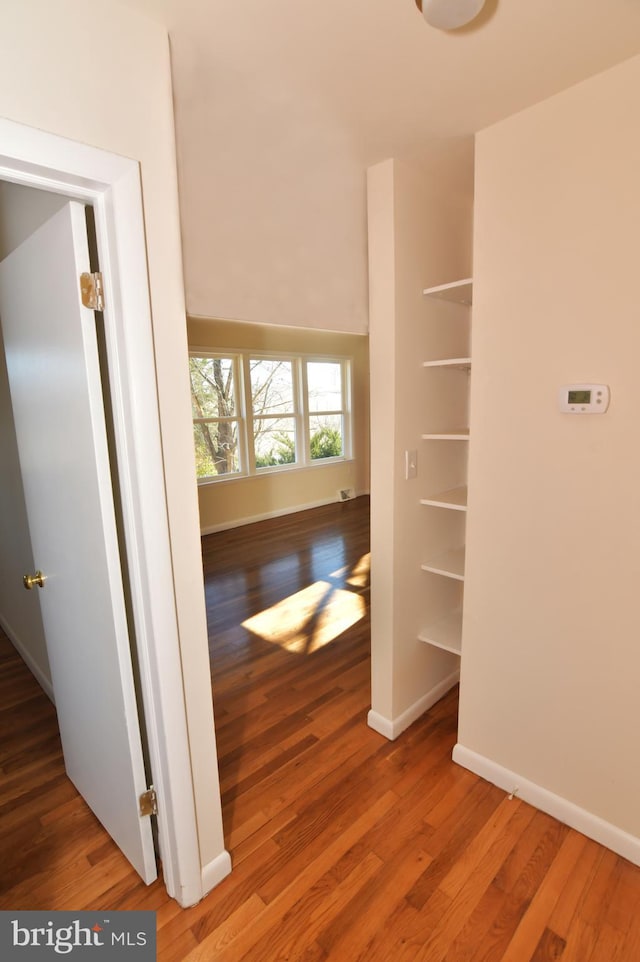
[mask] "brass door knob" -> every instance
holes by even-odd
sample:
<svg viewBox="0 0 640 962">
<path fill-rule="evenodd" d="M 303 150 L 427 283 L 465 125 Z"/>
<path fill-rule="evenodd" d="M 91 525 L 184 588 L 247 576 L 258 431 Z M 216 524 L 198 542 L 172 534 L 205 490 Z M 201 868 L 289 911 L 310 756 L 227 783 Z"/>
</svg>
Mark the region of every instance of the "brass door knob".
<svg viewBox="0 0 640 962">
<path fill-rule="evenodd" d="M 35 586 L 43 588 L 46 577 L 41 571 L 36 571 L 34 575 L 26 574 L 23 577 L 23 582 L 25 589 L 30 590 Z"/>
</svg>

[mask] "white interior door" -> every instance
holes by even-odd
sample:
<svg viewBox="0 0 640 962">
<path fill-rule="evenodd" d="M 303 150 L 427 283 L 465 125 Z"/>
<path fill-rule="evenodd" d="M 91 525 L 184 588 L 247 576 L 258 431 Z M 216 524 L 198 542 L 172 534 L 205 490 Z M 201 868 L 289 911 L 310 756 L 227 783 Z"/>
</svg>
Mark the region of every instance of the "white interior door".
<svg viewBox="0 0 640 962">
<path fill-rule="evenodd" d="M 150 817 L 139 816 L 139 796 L 147 787 L 134 685 L 115 518 L 98 357 L 94 312 L 81 305 L 79 276 L 90 267 L 83 205 L 70 202 L 0 264 L 0 312 L 31 539 L 36 566 L 45 576 L 44 586 L 32 588 L 33 604 L 41 603 L 66 770 L 79 792 L 147 884 L 157 876 Z"/>
</svg>

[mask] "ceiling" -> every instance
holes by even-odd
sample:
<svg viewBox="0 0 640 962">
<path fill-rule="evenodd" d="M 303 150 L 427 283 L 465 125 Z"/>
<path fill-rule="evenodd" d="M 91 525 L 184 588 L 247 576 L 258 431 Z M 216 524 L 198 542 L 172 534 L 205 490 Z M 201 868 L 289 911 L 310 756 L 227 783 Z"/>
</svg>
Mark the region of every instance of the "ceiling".
<svg viewBox="0 0 640 962">
<path fill-rule="evenodd" d="M 203 130 L 207 125 L 206 103 L 228 102 L 230 113 L 238 91 L 242 107 L 251 91 L 260 99 L 292 106 L 292 117 L 348 132 L 354 151 L 365 165 L 419 148 L 432 138 L 469 134 L 640 52 L 640 0 L 488 0 L 475 24 L 447 34 L 427 26 L 413 0 L 270 0 L 126 0 L 163 21 L 169 29 L 173 55 L 176 107 L 178 115 L 190 98 L 197 96 Z M 197 122 L 190 125 L 189 134 L 197 137 Z"/>
</svg>

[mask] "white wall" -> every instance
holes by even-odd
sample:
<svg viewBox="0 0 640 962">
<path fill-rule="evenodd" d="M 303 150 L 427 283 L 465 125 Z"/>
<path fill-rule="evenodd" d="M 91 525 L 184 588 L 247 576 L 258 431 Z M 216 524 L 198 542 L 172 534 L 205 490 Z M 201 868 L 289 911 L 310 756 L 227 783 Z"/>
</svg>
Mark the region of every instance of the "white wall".
<svg viewBox="0 0 640 962">
<path fill-rule="evenodd" d="M 0 260 L 3 259 L 25 240 L 49 218 L 60 209 L 66 202 L 63 196 L 45 191 L 0 181 Z"/>
<path fill-rule="evenodd" d="M 2 453 L 2 473 L 0 485 L 0 623 L 48 695 L 54 698 L 38 593 L 20 590 L 23 574 L 35 571 L 27 518 L 1 331 L 0 329 L 0 449 Z M 0 181 L 0 261 L 4 258 L 64 204 L 64 197 Z"/>
<path fill-rule="evenodd" d="M 88 9 L 83 0 L 4 0 L 0 38 L 0 116 L 138 160 L 141 168 L 160 411 L 176 601 L 187 706 L 201 858 L 206 864 L 224 851 L 216 761 L 198 525 L 197 497 L 193 481 L 194 457 L 191 433 L 185 316 L 183 292 L 168 40 L 164 28 L 111 0 L 96 0 Z"/>
<path fill-rule="evenodd" d="M 29 594 L 19 590 L 23 573 L 35 571 L 25 505 L 1 331 L 0 332 L 0 449 L 2 453 L 2 481 L 0 485 L 0 622 L 49 696 L 53 697 L 46 642 L 37 592 Z M 58 210 L 64 202 L 59 196 L 6 183 L 0 181 L 0 260 L 4 258 L 50 216 Z"/>
<path fill-rule="evenodd" d="M 638 425 L 638 358 L 640 354 L 637 289 L 640 224 L 640 58 L 636 58 L 480 133 L 477 139 L 472 395 L 467 564 L 459 740 L 462 746 L 631 835 L 640 838 L 640 770 L 638 763 L 640 648 L 640 449 Z M 555 392 L 562 383 L 599 380 L 611 386 L 611 408 L 605 416 L 579 417 L 559 413 Z"/>
<path fill-rule="evenodd" d="M 309 92 L 298 69 L 285 79 L 273 66 L 282 56 L 268 30 L 273 13 L 261 3 L 250 15 L 234 0 L 218 0 L 209 13 L 209 23 L 197 36 L 184 29 L 172 32 L 172 41 L 187 309 L 190 315 L 358 333 L 367 333 L 366 185 L 363 160 L 341 115 Z M 283 57 L 295 49 L 300 29 L 309 29 L 309 10 L 297 3 L 291 12 L 292 24 L 278 40 L 286 47 Z"/>
<path fill-rule="evenodd" d="M 2 453 L 2 466 L 0 488 L 0 623 L 48 695 L 53 696 L 51 677 L 39 599 L 35 591 L 27 592 L 22 589 L 22 576 L 35 570 L 22 483 L 3 344 L 0 335 L 0 449 Z"/>
<path fill-rule="evenodd" d="M 426 452 L 419 438 L 425 427 L 423 360 L 428 356 L 427 323 L 429 307 L 422 295 L 423 288 L 469 276 L 471 268 L 473 169 L 473 144 L 470 138 L 435 143 L 430 152 L 411 160 L 390 160 L 369 169 L 370 342 L 372 451 L 371 456 L 372 623 L 372 716 L 370 722 L 386 733 L 396 733 L 426 708 L 430 695 L 451 681 L 458 669 L 458 658 L 418 641 L 427 586 L 420 564 L 424 559 L 422 536 L 425 509 L 420 504 Z M 418 449 L 418 479 L 404 479 L 404 451 Z"/>
</svg>

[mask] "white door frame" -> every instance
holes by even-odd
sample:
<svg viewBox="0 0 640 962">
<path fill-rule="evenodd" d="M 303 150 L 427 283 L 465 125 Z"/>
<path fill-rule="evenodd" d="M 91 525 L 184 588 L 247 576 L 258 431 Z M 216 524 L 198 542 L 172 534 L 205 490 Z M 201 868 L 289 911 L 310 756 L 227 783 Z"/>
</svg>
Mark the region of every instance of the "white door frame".
<svg viewBox="0 0 640 962">
<path fill-rule="evenodd" d="M 105 282 L 105 325 L 118 472 L 143 703 L 153 781 L 158 799 L 158 837 L 167 892 L 183 906 L 192 905 L 203 896 L 194 793 L 181 665 L 163 466 L 139 166 L 138 162 L 0 118 L 0 179 L 61 194 L 90 204 L 94 207 L 99 263 Z"/>
</svg>

